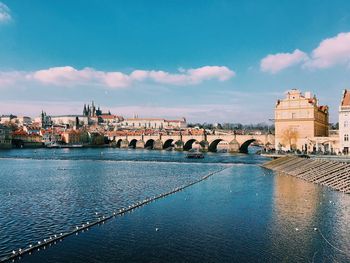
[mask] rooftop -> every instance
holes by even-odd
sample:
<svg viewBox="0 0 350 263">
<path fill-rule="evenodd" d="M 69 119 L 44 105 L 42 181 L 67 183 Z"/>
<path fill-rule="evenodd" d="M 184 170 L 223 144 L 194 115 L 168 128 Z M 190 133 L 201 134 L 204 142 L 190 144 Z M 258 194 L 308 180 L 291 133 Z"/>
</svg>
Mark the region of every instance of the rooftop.
<svg viewBox="0 0 350 263">
<path fill-rule="evenodd" d="M 348 107 L 350 106 L 350 93 L 346 88 L 343 93 L 343 97 L 341 102 L 341 106 Z"/>
</svg>

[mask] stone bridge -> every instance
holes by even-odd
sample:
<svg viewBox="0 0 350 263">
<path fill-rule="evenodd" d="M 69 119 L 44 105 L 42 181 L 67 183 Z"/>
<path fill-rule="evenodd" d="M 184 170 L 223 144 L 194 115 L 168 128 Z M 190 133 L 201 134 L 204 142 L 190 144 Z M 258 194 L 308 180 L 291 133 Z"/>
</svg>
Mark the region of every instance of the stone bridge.
<svg viewBox="0 0 350 263">
<path fill-rule="evenodd" d="M 236 152 L 246 153 L 248 152 L 248 148 L 251 143 L 255 142 L 262 146 L 274 146 L 275 142 L 275 136 L 271 134 L 257 135 L 209 135 L 205 134 L 201 135 L 183 135 L 140 135 L 132 136 L 134 135 L 115 136 L 108 138 L 113 142 L 116 147 L 125 148 L 143 148 L 161 150 L 172 147 L 176 150 L 183 151 L 191 150 L 195 144 L 202 151 L 216 152 L 219 143 L 226 142 L 228 146 L 228 151 L 232 153 L 238 153 Z"/>
</svg>

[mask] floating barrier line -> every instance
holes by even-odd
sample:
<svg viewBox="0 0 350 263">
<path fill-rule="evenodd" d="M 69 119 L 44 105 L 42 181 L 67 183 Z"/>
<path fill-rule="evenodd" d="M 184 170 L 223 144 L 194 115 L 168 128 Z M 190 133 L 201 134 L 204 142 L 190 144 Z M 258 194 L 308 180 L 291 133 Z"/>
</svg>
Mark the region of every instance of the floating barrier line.
<svg viewBox="0 0 350 263">
<path fill-rule="evenodd" d="M 322 237 L 327 243 L 329 245 L 333 248 L 337 250 L 342 253 L 346 254 L 346 252 L 336 247 L 329 242 L 325 237 L 321 231 L 320 229 L 319 232 Z"/>
<path fill-rule="evenodd" d="M 34 245 L 30 245 L 26 248 L 13 251 L 10 255 L 0 258 L 0 262 L 6 262 L 4 261 L 14 260 L 20 257 L 40 249 L 57 242 L 61 241 L 65 238 L 81 231 L 86 230 L 95 225 L 103 223 L 108 220 L 117 216 L 121 216 L 135 209 L 145 205 L 162 198 L 166 197 L 203 181 L 214 175 L 232 167 L 232 165 L 221 169 L 210 173 L 195 181 L 185 185 L 175 188 L 168 192 L 151 197 L 135 203 L 126 207 L 121 208 L 114 212 L 110 215 L 100 217 L 97 221 L 91 222 L 87 222 L 79 226 L 76 226 L 73 231 L 53 235 L 43 240 L 39 241 Z"/>
</svg>

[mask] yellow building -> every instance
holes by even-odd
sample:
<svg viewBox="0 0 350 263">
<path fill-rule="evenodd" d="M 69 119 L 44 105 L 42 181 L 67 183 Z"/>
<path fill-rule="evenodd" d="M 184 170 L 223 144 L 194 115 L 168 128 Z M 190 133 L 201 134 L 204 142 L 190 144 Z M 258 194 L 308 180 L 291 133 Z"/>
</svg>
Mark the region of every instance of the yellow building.
<svg viewBox="0 0 350 263">
<path fill-rule="evenodd" d="M 328 137 L 328 123 L 329 119 L 328 110 L 328 106 L 319 106 L 316 96 L 312 96 L 310 92 L 305 92 L 305 96 L 298 90 L 294 89 L 286 92 L 286 98 L 282 100 L 278 100 L 275 107 L 275 147 L 279 150 L 298 150 L 311 152 L 316 150 L 314 147 L 314 137 Z"/>
</svg>

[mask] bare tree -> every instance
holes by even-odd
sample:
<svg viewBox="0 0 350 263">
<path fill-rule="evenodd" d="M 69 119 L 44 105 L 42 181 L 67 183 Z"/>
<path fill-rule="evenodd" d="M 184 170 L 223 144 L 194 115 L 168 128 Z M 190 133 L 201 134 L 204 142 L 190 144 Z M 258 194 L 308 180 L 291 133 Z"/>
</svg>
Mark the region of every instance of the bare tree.
<svg viewBox="0 0 350 263">
<path fill-rule="evenodd" d="M 281 140 L 284 145 L 285 146 L 289 146 L 290 150 L 292 150 L 296 148 L 296 144 L 298 137 L 299 139 L 299 135 L 298 131 L 295 130 L 291 128 L 286 128 L 288 129 L 283 130 L 281 138 Z"/>
</svg>

